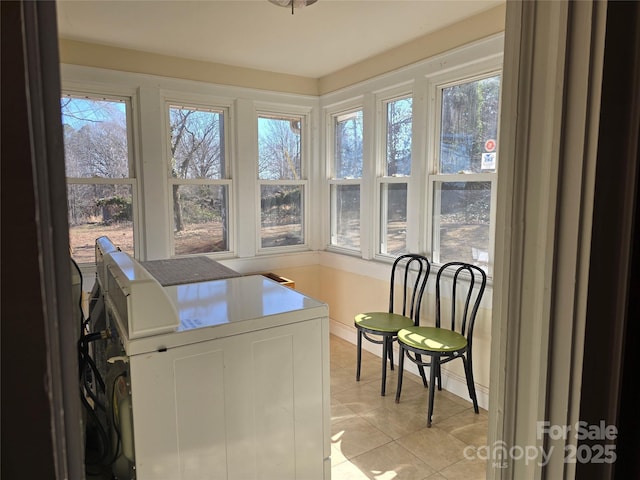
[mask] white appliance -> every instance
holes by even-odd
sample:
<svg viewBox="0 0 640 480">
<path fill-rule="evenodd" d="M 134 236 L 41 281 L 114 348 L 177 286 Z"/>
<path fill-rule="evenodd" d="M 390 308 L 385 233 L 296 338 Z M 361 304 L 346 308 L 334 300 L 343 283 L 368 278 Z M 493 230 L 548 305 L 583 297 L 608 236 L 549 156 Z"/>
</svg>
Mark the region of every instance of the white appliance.
<svg viewBox="0 0 640 480">
<path fill-rule="evenodd" d="M 119 422 L 128 419 L 132 425 L 120 425 L 121 440 L 131 458 L 121 459 L 119 474 L 144 480 L 267 479 L 329 479 L 330 473 L 329 331 L 327 305 L 262 276 L 247 276 L 163 287 L 134 259 L 121 251 L 104 254 L 107 273 L 107 312 L 114 320 L 122 346 L 122 355 L 111 358 L 112 365 L 128 363 L 129 396 L 119 378 L 116 404 Z M 133 439 L 124 438 L 128 429 Z"/>
</svg>

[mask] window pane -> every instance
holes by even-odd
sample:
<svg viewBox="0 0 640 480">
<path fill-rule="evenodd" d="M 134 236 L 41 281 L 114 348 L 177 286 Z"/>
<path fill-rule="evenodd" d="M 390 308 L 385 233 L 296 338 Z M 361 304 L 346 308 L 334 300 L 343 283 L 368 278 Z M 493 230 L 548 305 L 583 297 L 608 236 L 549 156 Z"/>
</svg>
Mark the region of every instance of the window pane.
<svg viewBox="0 0 640 480">
<path fill-rule="evenodd" d="M 363 133 L 362 110 L 349 114 L 336 117 L 335 124 L 335 178 L 362 178 L 363 151 Z"/>
<path fill-rule="evenodd" d="M 303 206 L 302 201 L 303 193 L 303 185 L 261 185 L 261 225 L 260 234 L 262 248 L 271 247 L 298 245 L 304 244 L 303 221 Z"/>
<path fill-rule="evenodd" d="M 496 143 L 498 124 L 498 112 L 500 92 L 500 75 L 442 89 L 442 108 L 439 173 L 482 172 L 495 172 Z"/>
<path fill-rule="evenodd" d="M 439 259 L 434 259 L 442 263 L 453 261 L 462 261 L 476 264 L 486 270 L 489 262 L 489 237 L 491 186 L 491 182 L 436 182 L 434 186 L 434 244 L 439 246 Z"/>
<path fill-rule="evenodd" d="M 126 105 L 123 101 L 101 100 L 83 98 L 61 97 L 61 109 L 64 139 L 66 176 L 73 178 L 126 178 L 130 177 L 128 146 Z"/>
<path fill-rule="evenodd" d="M 360 249 L 360 185 L 332 185 L 332 201 L 333 205 L 332 214 L 332 244 L 338 246 L 354 249 Z"/>
<path fill-rule="evenodd" d="M 122 250 L 132 255 L 134 251 L 134 243 L 132 209 L 132 190 L 130 185 L 96 184 L 68 184 L 67 188 L 70 246 L 74 260 L 79 263 L 95 263 L 95 240 L 101 236 L 108 236 Z"/>
<path fill-rule="evenodd" d="M 412 98 L 404 98 L 387 103 L 387 127 L 386 150 L 386 168 L 385 175 L 390 176 L 411 175 L 411 152 L 412 130 Z"/>
<path fill-rule="evenodd" d="M 383 216 L 381 220 L 381 249 L 380 253 L 392 255 L 406 252 L 407 205 L 407 184 L 401 183 L 383 183 L 381 186 L 381 201 L 382 209 L 381 213 Z"/>
<path fill-rule="evenodd" d="M 186 185 L 173 185 L 174 227 L 174 250 L 176 255 L 197 254 L 225 251 L 229 250 L 228 243 L 228 187 L 224 185 Z"/>
<path fill-rule="evenodd" d="M 188 179 L 221 179 L 226 178 L 224 135 L 224 114 L 219 112 L 172 106 L 169 109 L 171 145 L 171 174 L 173 178 Z"/>
<path fill-rule="evenodd" d="M 262 180 L 298 180 L 302 178 L 301 165 L 301 131 L 302 119 L 291 117 L 276 118 L 272 117 L 258 117 L 258 178 Z"/>
</svg>

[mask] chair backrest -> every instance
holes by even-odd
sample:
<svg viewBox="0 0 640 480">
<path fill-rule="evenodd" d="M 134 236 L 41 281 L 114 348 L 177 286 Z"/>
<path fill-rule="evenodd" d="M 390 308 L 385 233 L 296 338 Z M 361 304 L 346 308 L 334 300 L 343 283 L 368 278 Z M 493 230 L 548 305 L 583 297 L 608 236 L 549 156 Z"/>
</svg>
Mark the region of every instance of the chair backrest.
<svg viewBox="0 0 640 480">
<path fill-rule="evenodd" d="M 396 275 L 402 275 L 401 280 L 398 285 L 402 290 L 402 315 L 407 316 L 413 320 L 415 325 L 419 324 L 420 307 L 430 270 L 430 262 L 426 257 L 418 254 L 405 254 L 396 258 L 392 267 L 390 289 L 389 312 L 394 314 L 394 296 L 396 285 Z"/>
<path fill-rule="evenodd" d="M 468 343 L 470 346 L 477 312 L 486 286 L 486 274 L 482 269 L 474 265 L 462 262 L 450 262 L 441 266 L 436 277 L 436 326 L 441 328 L 441 294 L 445 283 L 451 283 L 451 297 L 450 324 L 445 324 L 445 328 L 457 331 L 467 338 Z M 459 307 L 463 305 L 462 312 Z"/>
</svg>

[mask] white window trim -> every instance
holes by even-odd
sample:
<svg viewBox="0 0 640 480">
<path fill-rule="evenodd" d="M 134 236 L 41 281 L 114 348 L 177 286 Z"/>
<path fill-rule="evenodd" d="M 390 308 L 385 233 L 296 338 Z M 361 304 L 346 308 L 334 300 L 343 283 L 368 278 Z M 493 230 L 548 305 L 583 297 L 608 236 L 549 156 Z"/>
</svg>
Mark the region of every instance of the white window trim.
<svg viewBox="0 0 640 480">
<path fill-rule="evenodd" d="M 495 233 L 498 171 L 500 159 L 496 158 L 496 168 L 495 172 L 455 174 L 444 174 L 438 173 L 441 123 L 442 89 L 494 76 L 500 76 L 502 81 L 502 66 L 493 61 L 486 61 L 483 69 L 477 65 L 454 69 L 443 75 L 433 76 L 428 79 L 428 92 L 430 99 L 427 111 L 428 118 L 432 120 L 430 147 L 427 151 L 427 182 L 426 189 L 427 193 L 423 210 L 426 214 L 425 230 L 423 234 L 425 239 L 425 249 L 433 264 L 436 268 L 442 264 L 434 259 L 440 248 L 435 236 L 434 229 L 436 225 L 434 198 L 434 183 L 439 182 L 491 182 L 491 200 L 489 222 L 489 261 L 487 267 L 488 284 L 492 282 L 495 259 Z"/>
<path fill-rule="evenodd" d="M 428 154 L 429 158 L 428 165 L 430 173 L 437 173 L 438 169 L 440 138 L 441 127 L 440 116 L 442 105 L 442 90 L 454 86 L 472 82 L 486 78 L 497 76 L 502 77 L 502 68 L 496 66 L 487 69 L 469 71 L 469 67 L 458 70 L 454 70 L 444 76 L 434 77 L 430 78 L 428 89 L 431 100 L 431 107 L 428 112 L 428 116 L 433 120 L 432 131 L 433 136 Z M 496 172 L 498 169 L 496 163 Z"/>
<path fill-rule="evenodd" d="M 231 176 L 234 186 L 231 199 L 236 213 L 230 217 L 230 251 L 219 258 L 224 260 L 246 262 L 255 257 L 255 225 L 257 217 L 254 196 L 246 194 L 255 188 L 255 165 L 256 139 L 254 119 L 256 109 L 286 113 L 298 113 L 308 115 L 311 156 L 307 157 L 311 168 L 308 172 L 308 209 L 318 218 L 323 218 L 327 211 L 321 198 L 324 194 L 324 168 L 320 162 L 322 118 L 321 97 L 277 92 L 174 78 L 84 66 L 61 64 L 63 90 L 109 95 L 127 96 L 132 98 L 136 178 L 138 182 L 138 257 L 142 260 L 165 259 L 171 256 L 170 240 L 173 235 L 166 168 L 167 127 L 163 107 L 166 99 L 182 104 L 224 106 L 229 109 L 229 121 L 225 127 L 231 141 L 225 147 L 231 161 Z M 308 222 L 311 236 L 307 235 L 311 250 L 323 250 L 324 239 L 322 227 L 326 222 Z M 261 256 L 261 269 L 272 269 L 282 264 L 283 255 Z M 306 263 L 305 251 L 286 258 Z"/>
<path fill-rule="evenodd" d="M 309 223 L 308 219 L 309 203 L 307 199 L 309 195 L 309 182 L 306 180 L 258 180 L 256 183 L 256 197 L 258 200 L 258 204 L 257 208 L 258 216 L 256 220 L 256 251 L 258 255 L 277 254 L 309 250 Z M 303 215 L 302 222 L 302 228 L 304 240 L 301 244 L 272 247 L 262 247 L 261 228 L 261 210 L 260 206 L 261 194 L 261 187 L 266 185 L 283 186 L 303 186 L 303 194 L 301 198 Z"/>
<path fill-rule="evenodd" d="M 325 137 L 328 199 L 328 213 L 329 227 L 326 250 L 338 253 L 361 256 L 362 252 L 363 231 L 362 220 L 362 208 L 360 208 L 360 248 L 351 248 L 335 244 L 334 240 L 336 228 L 336 217 L 335 186 L 344 185 L 359 185 L 362 206 L 363 198 L 363 188 L 365 172 L 365 158 L 363 153 L 363 172 L 361 178 L 337 178 L 335 168 L 335 148 L 336 122 L 348 119 L 358 112 L 362 112 L 363 120 L 363 137 L 364 135 L 365 108 L 361 97 L 326 110 L 325 114 L 326 122 Z M 365 140 L 363 139 L 363 150 Z"/>
<path fill-rule="evenodd" d="M 413 204 L 417 205 L 421 203 L 414 203 L 411 197 L 412 191 L 410 185 L 414 176 L 413 135 L 414 114 L 413 109 L 413 82 L 408 85 L 394 86 L 376 94 L 376 115 L 375 164 L 375 198 L 374 243 L 375 247 L 373 251 L 375 259 L 385 261 L 393 261 L 397 255 L 383 253 L 383 245 L 386 245 L 387 237 L 382 235 L 383 226 L 387 224 L 387 210 L 386 199 L 382 199 L 381 190 L 383 184 L 398 183 L 403 183 L 407 185 L 407 217 L 409 212 L 409 205 Z M 412 166 L 411 175 L 403 176 L 385 176 L 387 149 L 387 130 L 388 126 L 387 107 L 389 103 L 406 98 L 412 98 L 412 137 L 411 156 Z M 405 253 L 410 251 L 410 225 L 407 218 L 406 249 Z"/>
<path fill-rule="evenodd" d="M 331 179 L 328 181 L 329 195 L 330 200 L 329 207 L 330 212 L 329 215 L 330 222 L 329 239 L 330 244 L 327 246 L 327 250 L 354 255 L 361 256 L 361 249 L 355 248 L 351 248 L 333 243 L 337 228 L 336 211 L 336 187 L 341 186 L 358 185 L 360 189 L 360 195 L 362 196 L 362 179 L 346 179 L 342 180 L 336 179 Z"/>
<path fill-rule="evenodd" d="M 108 184 L 131 185 L 132 205 L 133 241 L 134 257 L 138 259 L 144 258 L 144 237 L 143 206 L 139 196 L 141 178 L 138 172 L 140 172 L 138 142 L 139 137 L 137 127 L 139 125 L 137 109 L 138 98 L 134 90 L 126 88 L 115 88 L 111 85 L 87 87 L 87 85 L 77 82 L 63 81 L 60 96 L 61 98 L 67 96 L 81 98 L 83 97 L 96 100 L 105 100 L 122 101 L 126 104 L 127 140 L 129 163 L 129 177 L 125 179 L 100 177 L 66 177 L 67 184 Z M 86 266 L 91 264 L 82 264 Z"/>
<path fill-rule="evenodd" d="M 386 235 L 382 235 L 382 229 L 387 224 L 388 208 L 387 198 L 383 198 L 381 191 L 383 185 L 398 184 L 403 184 L 407 186 L 407 212 L 409 209 L 411 191 L 410 186 L 410 176 L 403 176 L 399 177 L 376 177 L 376 203 L 377 209 L 375 235 L 376 249 L 375 258 L 381 260 L 394 260 L 398 254 L 390 254 L 382 252 L 383 245 L 386 245 L 387 241 Z M 409 253 L 408 237 L 405 240 L 407 247 L 403 253 Z M 407 222 L 407 234 L 410 226 Z"/>
<path fill-rule="evenodd" d="M 311 143 L 311 108 L 260 102 L 254 102 L 255 112 L 254 118 L 256 137 L 256 149 L 254 162 L 255 166 L 255 180 L 256 184 L 255 197 L 256 210 L 255 235 L 256 242 L 255 247 L 256 255 L 280 254 L 284 253 L 306 251 L 310 250 L 310 201 L 311 195 L 309 178 L 311 153 L 312 149 Z M 301 180 L 263 180 L 258 178 L 258 170 L 257 166 L 258 154 L 257 148 L 258 144 L 258 134 L 257 121 L 261 117 L 290 117 L 301 118 L 301 130 L 300 134 L 301 150 Z M 276 247 L 262 247 L 261 228 L 261 185 L 299 185 L 303 186 L 302 205 L 302 229 L 304 241 L 300 244 Z"/>
<path fill-rule="evenodd" d="M 328 241 L 324 251 L 354 256 L 359 255 L 362 259 L 389 262 L 391 258 L 373 254 L 379 249 L 377 238 L 380 234 L 379 220 L 369 217 L 379 212 L 379 182 L 373 169 L 378 168 L 379 143 L 384 140 L 381 131 L 379 99 L 400 96 L 406 92 L 413 91 L 412 168 L 408 184 L 409 209 L 407 213 L 407 221 L 410 228 L 407 232 L 407 251 L 429 255 L 431 225 L 429 217 L 432 199 L 429 189 L 429 175 L 433 173 L 434 152 L 437 139 L 435 132 L 436 120 L 435 85 L 451 83 L 455 84 L 470 78 L 491 76 L 494 72 L 502 75 L 503 45 L 503 34 L 498 34 L 479 41 L 463 46 L 417 63 L 322 96 L 320 100 L 324 121 L 325 176 L 324 205 L 331 206 L 330 191 L 332 179 L 333 147 L 332 143 L 334 135 L 330 116 L 356 108 L 363 108 L 364 136 L 373 135 L 374 139 L 363 138 L 365 151 L 361 189 L 363 210 L 361 214 L 361 252 L 346 251 L 330 244 L 332 228 L 329 208 L 325 208 L 324 237 Z M 495 227 L 495 192 L 492 188 L 491 233 L 493 238 Z M 370 166 L 365 148 L 374 149 L 368 152 L 377 155 Z M 488 285 L 493 281 L 489 277 Z"/>
<path fill-rule="evenodd" d="M 439 257 L 440 251 L 439 237 L 435 236 L 435 230 L 439 224 L 439 205 L 438 199 L 434 198 L 435 188 L 436 183 L 462 182 L 467 183 L 484 183 L 489 182 L 491 185 L 491 194 L 489 236 L 489 257 L 490 261 L 487 266 L 487 277 L 491 278 L 493 274 L 493 269 L 494 249 L 493 240 L 495 232 L 495 225 L 497 185 L 497 173 L 485 173 L 483 174 L 440 174 L 428 176 L 428 195 L 430 207 L 430 212 L 427 213 L 427 224 L 430 234 L 427 238 L 427 243 L 432 261 L 433 266 L 439 266 L 446 262 L 441 261 Z"/>
<path fill-rule="evenodd" d="M 174 185 L 218 185 L 227 187 L 228 216 L 227 235 L 227 242 L 228 250 L 217 252 L 207 252 L 206 255 L 215 258 L 222 258 L 234 255 L 236 250 L 235 231 L 235 222 L 236 212 L 232 173 L 233 172 L 232 133 L 231 116 L 230 111 L 231 107 L 228 102 L 222 101 L 213 103 L 210 98 L 205 102 L 203 96 L 193 95 L 178 95 L 168 96 L 164 95 L 163 100 L 163 108 L 164 168 L 167 185 L 167 223 L 170 227 L 170 234 L 168 239 L 171 257 L 185 257 L 202 254 L 175 255 L 175 235 L 173 230 L 174 220 L 174 206 L 171 192 Z M 171 176 L 170 148 L 171 140 L 169 128 L 170 124 L 169 111 L 172 106 L 197 110 L 209 111 L 222 114 L 224 127 L 225 170 L 222 179 L 178 179 Z"/>
</svg>

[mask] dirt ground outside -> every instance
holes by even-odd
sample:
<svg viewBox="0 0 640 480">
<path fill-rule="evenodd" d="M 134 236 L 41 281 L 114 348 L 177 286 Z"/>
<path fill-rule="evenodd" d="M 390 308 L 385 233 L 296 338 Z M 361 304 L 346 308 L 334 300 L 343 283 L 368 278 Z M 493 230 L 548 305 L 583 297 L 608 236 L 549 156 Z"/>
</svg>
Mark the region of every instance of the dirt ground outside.
<svg viewBox="0 0 640 480">
<path fill-rule="evenodd" d="M 104 225 L 96 223 L 70 227 L 70 245 L 73 259 L 78 263 L 95 263 L 95 240 L 102 236 L 106 236 L 121 250 L 133 255 L 134 251 L 133 228 L 132 223 L 123 223 L 111 225 Z M 224 244 L 222 230 L 219 225 L 207 224 L 201 224 L 196 227 L 190 226 L 188 230 L 176 233 L 174 237 L 174 242 L 176 255 L 197 254 L 209 253 L 224 250 Z"/>
<path fill-rule="evenodd" d="M 72 258 L 79 264 L 95 263 L 95 243 L 96 239 L 102 236 L 106 236 L 118 247 L 123 251 L 133 255 L 133 227 L 131 222 L 109 225 L 105 225 L 97 223 L 93 224 L 92 223 L 75 226 L 70 227 L 70 245 Z"/>
<path fill-rule="evenodd" d="M 440 263 L 452 261 L 460 261 L 478 265 L 483 268 L 488 266 L 488 262 L 484 261 L 480 258 L 474 258 L 474 250 L 484 252 L 488 255 L 489 247 L 489 226 L 485 224 L 467 224 L 450 223 L 446 224 L 441 224 L 440 235 Z"/>
<path fill-rule="evenodd" d="M 212 223 L 194 224 L 187 225 L 186 229 L 180 232 L 174 232 L 174 245 L 175 255 L 203 254 L 223 251 L 228 250 L 226 239 L 223 230 L 222 225 L 218 222 Z"/>
<path fill-rule="evenodd" d="M 478 261 L 473 255 L 474 251 L 488 252 L 489 246 L 489 226 L 485 224 L 452 223 L 441 224 L 440 235 L 440 263 L 452 261 L 461 261 L 476 264 L 482 267 L 487 267 L 487 262 Z M 390 222 L 387 229 L 387 252 L 391 255 L 399 255 L 406 252 L 406 222 Z M 340 246 L 359 248 L 359 240 L 356 229 L 345 228 L 339 232 Z"/>
<path fill-rule="evenodd" d="M 473 258 L 473 249 L 488 251 L 489 239 L 489 225 L 449 223 L 441 225 L 440 256 L 442 262 L 455 260 L 468 262 L 486 266 L 486 262 L 480 262 Z M 95 240 L 101 236 L 107 236 L 121 250 L 133 255 L 133 230 L 131 222 L 111 225 L 92 224 L 70 227 L 70 244 L 73 259 L 78 263 L 95 263 Z M 225 250 L 222 230 L 219 224 L 202 224 L 195 226 L 191 225 L 187 231 L 175 233 L 174 240 L 176 255 L 202 254 Z M 263 247 L 288 245 L 297 245 L 303 242 L 300 224 L 289 226 L 268 227 L 261 230 L 263 237 Z M 406 224 L 395 224 L 388 229 L 388 252 L 394 254 L 405 249 L 405 239 Z M 343 234 L 345 239 L 350 238 L 355 239 L 356 231 Z"/>
<path fill-rule="evenodd" d="M 70 244 L 73 258 L 78 263 L 95 263 L 95 240 L 102 236 L 107 236 L 121 250 L 133 255 L 134 245 L 132 223 L 127 223 L 108 225 L 103 225 L 96 223 L 70 227 Z M 186 230 L 174 233 L 174 247 L 176 255 L 203 254 L 227 250 L 221 225 L 217 223 L 205 223 L 196 225 L 188 225 Z M 294 245 L 299 245 L 304 241 L 300 224 L 293 224 L 262 228 L 262 247 L 268 247 Z"/>
</svg>

